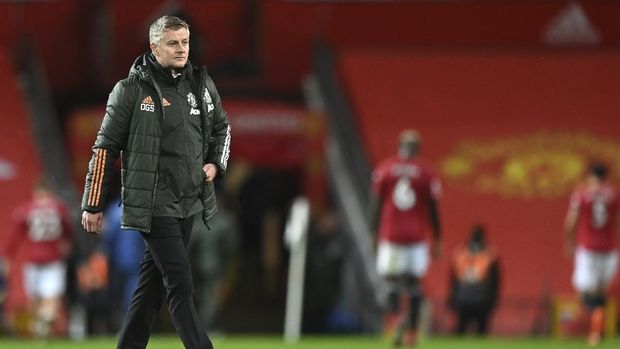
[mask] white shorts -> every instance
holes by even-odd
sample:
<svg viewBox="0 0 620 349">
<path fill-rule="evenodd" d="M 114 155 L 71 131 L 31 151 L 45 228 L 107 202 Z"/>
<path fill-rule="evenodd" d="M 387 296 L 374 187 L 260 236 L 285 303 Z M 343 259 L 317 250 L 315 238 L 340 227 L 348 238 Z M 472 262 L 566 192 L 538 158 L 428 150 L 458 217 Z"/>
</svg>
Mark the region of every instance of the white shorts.
<svg viewBox="0 0 620 349">
<path fill-rule="evenodd" d="M 60 261 L 46 264 L 34 264 L 26 263 L 24 266 L 24 280 L 25 292 L 29 298 L 49 298 L 62 296 L 65 292 L 66 278 L 66 267 L 65 263 Z"/>
<path fill-rule="evenodd" d="M 429 244 L 425 242 L 403 245 L 382 241 L 378 246 L 376 265 L 378 274 L 383 277 L 407 275 L 411 275 L 419 278 L 424 276 L 428 269 L 430 263 L 429 248 Z"/>
<path fill-rule="evenodd" d="M 575 254 L 575 261 L 574 272 L 572 278 L 572 282 L 575 289 L 580 292 L 593 292 L 607 287 L 613 278 L 618 268 L 618 251 L 606 252 L 596 252 L 588 250 L 582 247 L 577 247 Z"/>
</svg>

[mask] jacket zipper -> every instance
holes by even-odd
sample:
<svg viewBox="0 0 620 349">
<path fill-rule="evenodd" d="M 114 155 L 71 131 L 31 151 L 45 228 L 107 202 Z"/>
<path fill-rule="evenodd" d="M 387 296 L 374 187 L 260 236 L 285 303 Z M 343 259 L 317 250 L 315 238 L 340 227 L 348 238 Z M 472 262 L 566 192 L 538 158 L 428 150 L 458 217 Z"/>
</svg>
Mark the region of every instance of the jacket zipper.
<svg viewBox="0 0 620 349">
<path fill-rule="evenodd" d="M 186 151 L 186 155 L 185 159 L 186 163 L 188 177 L 188 181 L 191 181 L 191 165 L 189 162 L 188 157 L 190 153 L 187 140 L 186 117 L 186 112 L 183 105 L 183 101 L 181 93 L 178 85 L 176 86 L 177 96 L 179 102 L 183 124 L 183 140 L 185 145 Z M 182 218 L 185 218 L 186 206 L 185 187 L 183 191 L 184 200 L 183 198 L 182 210 L 181 214 Z M 192 106 L 189 107 L 193 108 Z"/>
<path fill-rule="evenodd" d="M 150 81 L 156 92 L 159 99 L 159 105 L 161 113 L 161 119 L 159 122 L 160 133 L 159 138 L 160 143 L 158 147 L 157 152 L 155 171 L 155 178 L 153 188 L 151 207 L 150 212 L 151 210 L 151 218 L 153 213 L 157 189 L 159 169 L 159 161 L 161 150 L 161 131 L 162 125 L 165 119 L 165 114 L 163 104 L 163 97 L 159 88 L 155 80 L 151 76 Z M 152 227 L 149 225 L 148 233 L 150 233 Z"/>
</svg>

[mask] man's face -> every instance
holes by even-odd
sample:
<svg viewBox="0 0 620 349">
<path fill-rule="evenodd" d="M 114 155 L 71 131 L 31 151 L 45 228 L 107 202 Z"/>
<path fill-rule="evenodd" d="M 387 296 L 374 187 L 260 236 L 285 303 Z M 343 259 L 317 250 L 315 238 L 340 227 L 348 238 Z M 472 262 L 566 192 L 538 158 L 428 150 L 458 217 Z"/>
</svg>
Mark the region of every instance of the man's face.
<svg viewBox="0 0 620 349">
<path fill-rule="evenodd" d="M 176 30 L 165 30 L 162 37 L 158 43 L 149 45 L 159 64 L 165 67 L 176 69 L 183 68 L 187 63 L 189 51 L 189 33 L 187 29 L 183 28 Z"/>
</svg>

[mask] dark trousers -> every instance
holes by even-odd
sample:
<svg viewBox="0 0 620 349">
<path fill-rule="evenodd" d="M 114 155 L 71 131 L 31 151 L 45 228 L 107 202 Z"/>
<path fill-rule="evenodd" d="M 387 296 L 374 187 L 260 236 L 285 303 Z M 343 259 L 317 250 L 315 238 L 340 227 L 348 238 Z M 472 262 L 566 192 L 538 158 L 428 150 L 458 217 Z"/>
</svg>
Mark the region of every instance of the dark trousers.
<svg viewBox="0 0 620 349">
<path fill-rule="evenodd" d="M 184 219 L 169 217 L 153 217 L 151 233 L 143 233 L 146 246 L 140 272 L 138 285 L 135 291 L 122 328 L 119 334 L 117 349 L 142 349 L 146 348 L 151 332 L 152 325 L 158 314 L 165 294 L 172 322 L 186 349 L 213 349 L 212 344 L 199 320 L 193 301 L 193 284 L 187 248 L 192 230 L 201 218 L 201 213 Z"/>
<path fill-rule="evenodd" d="M 468 325 L 473 322 L 476 324 L 476 333 L 480 335 L 485 335 L 488 331 L 488 321 L 490 313 L 490 309 L 487 307 L 464 307 L 458 311 L 458 322 L 456 330 L 456 333 L 460 335 L 464 334 L 467 330 Z"/>
</svg>

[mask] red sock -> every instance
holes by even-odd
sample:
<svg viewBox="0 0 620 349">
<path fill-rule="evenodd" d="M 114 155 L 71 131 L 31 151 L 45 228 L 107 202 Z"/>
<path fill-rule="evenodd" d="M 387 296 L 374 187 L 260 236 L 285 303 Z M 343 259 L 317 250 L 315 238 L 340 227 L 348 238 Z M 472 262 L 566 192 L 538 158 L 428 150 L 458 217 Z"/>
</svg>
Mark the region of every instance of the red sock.
<svg viewBox="0 0 620 349">
<path fill-rule="evenodd" d="M 591 333 L 596 333 L 601 335 L 603 334 L 604 326 L 604 308 L 602 307 L 597 307 L 592 311 L 591 316 Z"/>
</svg>

